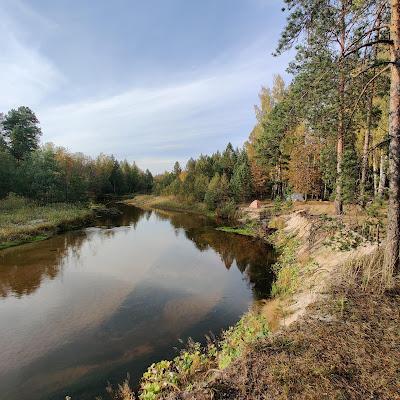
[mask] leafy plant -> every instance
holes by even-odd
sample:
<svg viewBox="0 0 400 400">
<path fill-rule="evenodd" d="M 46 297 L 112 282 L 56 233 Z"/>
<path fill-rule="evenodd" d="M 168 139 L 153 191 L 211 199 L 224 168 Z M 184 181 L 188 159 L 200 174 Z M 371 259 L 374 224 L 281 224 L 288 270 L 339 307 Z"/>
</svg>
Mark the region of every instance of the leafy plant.
<svg viewBox="0 0 400 400">
<path fill-rule="evenodd" d="M 225 369 L 233 361 L 243 354 L 248 345 L 267 336 L 269 332 L 265 318 L 263 316 L 252 313 L 247 313 L 241 318 L 237 324 L 223 333 L 220 341 L 213 342 L 209 340 L 205 346 L 201 346 L 198 342 L 189 341 L 187 348 L 171 361 L 164 360 L 157 363 L 152 364 L 144 374 L 140 383 L 140 390 L 139 399 L 144 400 L 155 400 L 173 390 L 185 389 L 187 391 L 191 389 L 195 381 L 203 378 L 211 368 Z"/>
</svg>

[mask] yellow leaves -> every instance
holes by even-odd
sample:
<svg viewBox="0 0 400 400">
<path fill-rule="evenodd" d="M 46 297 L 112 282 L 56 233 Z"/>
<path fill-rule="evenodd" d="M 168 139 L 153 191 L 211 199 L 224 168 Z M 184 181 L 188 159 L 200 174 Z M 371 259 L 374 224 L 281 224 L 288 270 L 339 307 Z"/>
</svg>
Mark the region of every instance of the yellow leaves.
<svg viewBox="0 0 400 400">
<path fill-rule="evenodd" d="M 182 171 L 179 175 L 179 179 L 182 183 L 186 180 L 187 176 L 188 173 L 186 171 Z"/>
</svg>

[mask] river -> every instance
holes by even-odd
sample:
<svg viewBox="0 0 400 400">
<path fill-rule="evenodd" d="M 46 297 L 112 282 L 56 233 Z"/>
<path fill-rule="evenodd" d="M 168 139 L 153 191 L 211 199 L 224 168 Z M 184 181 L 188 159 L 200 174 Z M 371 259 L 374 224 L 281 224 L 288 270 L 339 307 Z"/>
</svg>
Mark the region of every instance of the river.
<svg viewBox="0 0 400 400">
<path fill-rule="evenodd" d="M 211 332 L 215 334 L 235 323 L 254 302 L 267 296 L 270 290 L 272 277 L 270 266 L 274 260 L 274 253 L 271 247 L 256 239 L 217 231 L 215 221 L 202 216 L 175 212 L 145 211 L 135 207 L 120 206 L 124 214 L 113 219 L 98 221 L 97 226 L 56 236 L 50 239 L 0 251 L 0 400 L 21 400 L 64 399 L 67 394 L 74 400 L 86 400 L 102 394 L 108 382 L 121 382 L 129 372 L 132 384 L 136 384 L 141 375 L 152 362 L 176 356 L 177 348 L 190 337 L 200 341 Z"/>
</svg>

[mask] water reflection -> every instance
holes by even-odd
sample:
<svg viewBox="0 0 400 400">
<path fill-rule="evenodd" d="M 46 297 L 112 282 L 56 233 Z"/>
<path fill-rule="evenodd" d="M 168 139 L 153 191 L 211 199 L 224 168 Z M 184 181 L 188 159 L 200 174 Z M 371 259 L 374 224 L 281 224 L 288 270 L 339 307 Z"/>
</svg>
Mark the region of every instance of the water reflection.
<svg viewBox="0 0 400 400">
<path fill-rule="evenodd" d="M 0 391 L 8 400 L 26 398 L 35 399 L 62 398 L 67 394 L 80 399 L 92 398 L 103 390 L 108 379 L 120 381 L 128 371 L 135 382 L 149 363 L 155 360 L 173 356 L 173 348 L 180 338 L 194 337 L 201 340 L 208 331 L 218 332 L 238 319 L 254 298 L 263 297 L 268 292 L 271 279 L 268 265 L 274 260 L 272 251 L 264 244 L 252 239 L 215 231 L 215 222 L 204 217 L 186 214 L 146 211 L 132 207 L 122 207 L 124 213 L 116 218 L 99 221 L 98 226 L 81 232 L 73 232 L 40 242 L 0 252 L 0 351 Z"/>
<path fill-rule="evenodd" d="M 71 233 L 54 237 L 50 240 L 39 243 L 29 244 L 16 248 L 12 248 L 0 251 L 0 297 L 14 296 L 19 297 L 30 294 L 39 288 L 43 280 L 56 278 L 62 270 L 64 263 L 64 259 L 70 257 L 79 257 L 79 252 L 83 242 L 87 239 L 87 234 L 83 231 L 78 233 Z"/>
</svg>

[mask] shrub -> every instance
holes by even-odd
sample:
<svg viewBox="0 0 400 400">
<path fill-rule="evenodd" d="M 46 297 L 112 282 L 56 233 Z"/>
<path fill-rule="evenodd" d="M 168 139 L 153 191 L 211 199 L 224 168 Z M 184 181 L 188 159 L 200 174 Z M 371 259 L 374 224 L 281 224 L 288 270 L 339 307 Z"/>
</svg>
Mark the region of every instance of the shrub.
<svg viewBox="0 0 400 400">
<path fill-rule="evenodd" d="M 236 213 L 236 205 L 235 200 L 231 199 L 227 201 L 226 201 L 218 206 L 216 210 L 216 213 L 218 217 L 229 219 L 233 219 L 235 217 Z"/>
<path fill-rule="evenodd" d="M 9 193 L 7 197 L 5 199 L 1 200 L 0 201 L 0 210 L 3 211 L 9 211 L 24 207 L 28 205 L 29 201 L 25 198 L 18 195 L 14 193 Z"/>
</svg>

